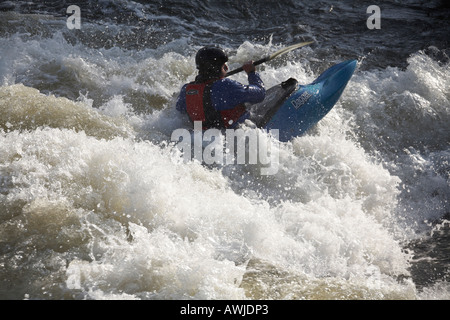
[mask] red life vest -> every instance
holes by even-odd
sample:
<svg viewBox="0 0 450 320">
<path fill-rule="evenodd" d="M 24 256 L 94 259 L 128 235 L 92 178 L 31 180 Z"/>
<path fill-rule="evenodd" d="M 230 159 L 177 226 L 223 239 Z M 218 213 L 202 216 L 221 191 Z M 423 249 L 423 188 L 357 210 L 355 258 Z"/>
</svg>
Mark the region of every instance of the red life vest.
<svg viewBox="0 0 450 320">
<path fill-rule="evenodd" d="M 186 110 L 192 122 L 197 121 L 201 121 L 203 126 L 203 130 L 206 130 L 210 128 L 216 128 L 220 129 L 227 128 L 234 124 L 246 111 L 245 105 L 241 104 L 230 109 L 219 111 L 212 106 L 211 97 L 211 89 L 212 85 L 217 79 L 203 83 L 197 83 L 193 82 L 187 85 L 186 90 Z"/>
</svg>

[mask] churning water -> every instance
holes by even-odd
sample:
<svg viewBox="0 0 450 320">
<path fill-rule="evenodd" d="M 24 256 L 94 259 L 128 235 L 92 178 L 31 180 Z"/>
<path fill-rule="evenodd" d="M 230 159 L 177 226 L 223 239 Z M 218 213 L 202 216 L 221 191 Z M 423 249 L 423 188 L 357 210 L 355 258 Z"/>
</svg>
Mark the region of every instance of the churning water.
<svg viewBox="0 0 450 320">
<path fill-rule="evenodd" d="M 0 3 L 0 244 L 0 299 L 448 299 L 450 183 L 450 86 L 448 28 L 449 10 L 442 2 L 408 1 L 406 5 L 391 1 L 381 2 L 381 29 L 367 29 L 369 2 L 243 1 L 106 1 L 76 1 L 81 11 L 80 29 L 68 29 L 66 8 L 71 4 L 54 1 L 4 1 Z M 345 59 L 359 59 L 358 68 L 335 108 L 308 134 L 278 145 L 279 167 L 275 175 L 261 176 L 258 165 L 207 166 L 194 161 L 184 163 L 170 138 L 175 129 L 188 127 L 187 121 L 173 109 L 181 85 L 195 78 L 194 53 L 205 44 L 219 44 L 230 53 L 230 69 L 296 42 L 315 40 L 314 44 L 258 67 L 267 89 L 293 76 L 301 83 L 309 83 L 328 67 Z M 237 74 L 234 78 L 246 83 L 244 74 Z"/>
</svg>

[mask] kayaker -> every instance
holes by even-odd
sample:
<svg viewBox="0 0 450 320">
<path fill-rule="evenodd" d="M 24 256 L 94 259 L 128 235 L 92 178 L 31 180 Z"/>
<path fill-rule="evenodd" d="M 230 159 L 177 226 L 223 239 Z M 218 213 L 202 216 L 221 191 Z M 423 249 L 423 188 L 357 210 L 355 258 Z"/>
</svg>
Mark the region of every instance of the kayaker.
<svg viewBox="0 0 450 320">
<path fill-rule="evenodd" d="M 191 121 L 201 121 L 204 130 L 212 128 L 224 129 L 229 128 L 233 128 L 249 116 L 249 112 L 246 110 L 245 103 L 251 104 L 261 102 L 265 96 L 265 89 L 264 84 L 256 70 L 253 61 L 249 61 L 243 65 L 243 69 L 247 73 L 249 85 L 245 85 L 226 77 L 228 69 L 227 63 L 228 57 L 224 50 L 218 47 L 214 47 L 209 46 L 201 49 L 197 52 L 195 60 L 198 71 L 198 75 L 194 81 L 183 86 L 179 95 L 176 105 L 177 110 L 188 115 Z"/>
</svg>

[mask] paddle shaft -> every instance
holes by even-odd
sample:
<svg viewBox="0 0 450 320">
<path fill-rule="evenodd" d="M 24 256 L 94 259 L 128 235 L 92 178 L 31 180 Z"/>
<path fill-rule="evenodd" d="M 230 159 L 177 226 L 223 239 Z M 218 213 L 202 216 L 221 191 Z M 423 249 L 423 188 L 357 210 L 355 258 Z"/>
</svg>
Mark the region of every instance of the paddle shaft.
<svg viewBox="0 0 450 320">
<path fill-rule="evenodd" d="M 280 50 L 255 62 L 252 64 L 255 66 L 271 60 L 275 58 L 293 50 L 304 46 L 313 43 L 313 41 L 309 41 L 311 42 L 304 42 L 293 45 Z M 227 73 L 226 77 L 240 72 L 244 69 L 240 67 Z"/>
<path fill-rule="evenodd" d="M 253 65 L 256 66 L 263 63 L 269 61 L 270 59 L 270 55 L 259 60 L 254 62 Z M 226 74 L 227 77 L 243 71 L 243 67 L 240 67 L 236 69 L 231 71 Z"/>
</svg>

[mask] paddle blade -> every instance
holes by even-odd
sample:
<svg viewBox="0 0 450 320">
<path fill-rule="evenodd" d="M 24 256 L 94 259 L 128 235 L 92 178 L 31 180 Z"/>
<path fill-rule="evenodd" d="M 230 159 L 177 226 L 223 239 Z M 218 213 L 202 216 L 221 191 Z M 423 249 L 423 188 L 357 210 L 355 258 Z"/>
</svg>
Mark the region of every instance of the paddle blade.
<svg viewBox="0 0 450 320">
<path fill-rule="evenodd" d="M 270 55 L 266 61 L 269 61 L 277 57 L 289 52 L 293 50 L 310 44 L 314 42 L 312 41 L 308 42 L 304 42 L 292 45 L 282 49 Z"/>
</svg>

